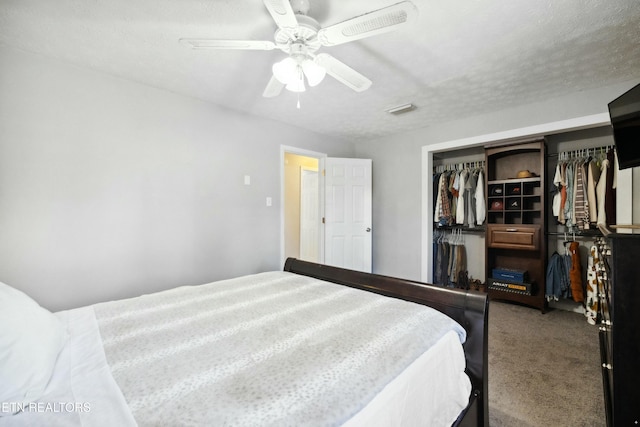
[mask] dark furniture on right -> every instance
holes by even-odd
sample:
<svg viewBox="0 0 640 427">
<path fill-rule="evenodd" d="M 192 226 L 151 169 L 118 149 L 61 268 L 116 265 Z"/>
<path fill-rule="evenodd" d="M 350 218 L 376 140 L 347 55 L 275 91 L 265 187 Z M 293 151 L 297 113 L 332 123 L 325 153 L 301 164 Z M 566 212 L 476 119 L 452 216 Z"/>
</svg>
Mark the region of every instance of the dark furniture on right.
<svg viewBox="0 0 640 427">
<path fill-rule="evenodd" d="M 606 273 L 599 286 L 599 309 L 601 320 L 599 328 L 600 346 L 607 426 L 629 426 L 640 425 L 640 394 L 637 389 L 640 382 L 640 286 L 640 266 L 639 262 L 640 246 L 640 235 L 622 234 L 610 234 L 601 246 Z"/>
</svg>

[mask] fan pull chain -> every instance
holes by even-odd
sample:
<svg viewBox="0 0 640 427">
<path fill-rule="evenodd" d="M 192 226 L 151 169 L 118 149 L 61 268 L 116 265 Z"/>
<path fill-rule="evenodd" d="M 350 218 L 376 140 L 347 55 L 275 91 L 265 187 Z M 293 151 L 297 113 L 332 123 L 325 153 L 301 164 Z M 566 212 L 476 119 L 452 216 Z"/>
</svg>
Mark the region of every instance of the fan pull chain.
<svg viewBox="0 0 640 427">
<path fill-rule="evenodd" d="M 297 109 L 298 109 L 302 108 L 300 106 L 300 94 L 298 91 L 297 96 Z"/>
</svg>

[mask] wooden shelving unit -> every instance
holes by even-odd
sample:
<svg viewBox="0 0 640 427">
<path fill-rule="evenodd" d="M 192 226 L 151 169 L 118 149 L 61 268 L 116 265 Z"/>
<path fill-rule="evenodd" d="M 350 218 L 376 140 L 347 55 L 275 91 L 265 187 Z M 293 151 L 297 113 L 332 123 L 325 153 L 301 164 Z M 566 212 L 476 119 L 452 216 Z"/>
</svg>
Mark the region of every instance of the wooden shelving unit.
<svg viewBox="0 0 640 427">
<path fill-rule="evenodd" d="M 488 213 L 487 218 L 486 251 L 485 262 L 489 297 L 492 299 L 513 301 L 546 311 L 545 284 L 547 249 L 544 233 L 546 220 L 545 199 L 546 144 L 544 140 L 486 147 L 485 151 L 487 170 L 486 192 Z M 526 279 L 522 282 L 517 281 L 510 283 L 502 278 L 493 278 L 493 270 L 511 270 L 524 272 Z M 533 176 L 517 177 L 520 171 L 529 171 Z"/>
</svg>

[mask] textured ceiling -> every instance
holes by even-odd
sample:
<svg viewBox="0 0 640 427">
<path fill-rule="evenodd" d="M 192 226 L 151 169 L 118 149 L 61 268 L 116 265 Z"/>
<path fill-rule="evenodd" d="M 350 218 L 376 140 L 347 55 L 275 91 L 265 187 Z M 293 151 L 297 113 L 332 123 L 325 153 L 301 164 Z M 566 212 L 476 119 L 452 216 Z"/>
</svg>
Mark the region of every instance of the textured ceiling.
<svg viewBox="0 0 640 427">
<path fill-rule="evenodd" d="M 292 124 L 312 131 L 347 140 L 375 138 L 458 118 L 534 102 L 539 100 L 640 78 L 640 4 L 638 0 L 412 0 L 420 12 L 417 21 L 394 32 L 320 50 L 338 58 L 373 81 L 371 89 L 358 94 L 328 76 L 321 84 L 300 95 L 301 110 L 296 108 L 297 95 L 286 90 L 277 98 L 262 98 L 262 93 L 271 75 L 271 65 L 285 56 L 281 51 L 192 50 L 177 41 L 181 38 L 204 38 L 273 40 L 275 25 L 261 0 L 0 0 L 0 43 L 203 100 L 243 112 Z M 325 26 L 393 4 L 396 0 L 312 0 L 309 14 Z M 383 110 L 409 101 L 418 107 L 409 114 L 393 116 Z"/>
</svg>

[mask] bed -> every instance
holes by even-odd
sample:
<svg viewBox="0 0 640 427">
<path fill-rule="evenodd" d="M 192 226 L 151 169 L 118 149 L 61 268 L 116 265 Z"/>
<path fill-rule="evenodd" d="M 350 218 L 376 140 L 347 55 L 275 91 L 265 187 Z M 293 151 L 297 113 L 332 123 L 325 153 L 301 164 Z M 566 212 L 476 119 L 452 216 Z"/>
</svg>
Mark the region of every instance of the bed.
<svg viewBox="0 0 640 427">
<path fill-rule="evenodd" d="M 487 295 L 437 287 L 416 282 L 288 259 L 282 271 L 268 272 L 197 286 L 185 286 L 153 294 L 50 314 L 27 297 L 7 287 L 0 287 L 0 301 L 16 300 L 0 318 L 14 323 L 6 335 L 19 328 L 27 328 L 0 342 L 0 426 L 139 425 L 319 425 L 367 426 L 410 425 L 488 426 L 487 373 Z M 23 385 L 18 395 L 5 384 Z M 35 370 L 25 381 L 24 370 Z M 20 325 L 20 316 L 29 316 Z"/>
</svg>

